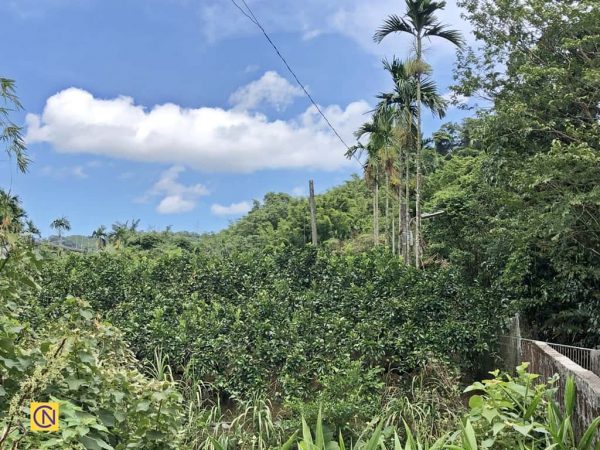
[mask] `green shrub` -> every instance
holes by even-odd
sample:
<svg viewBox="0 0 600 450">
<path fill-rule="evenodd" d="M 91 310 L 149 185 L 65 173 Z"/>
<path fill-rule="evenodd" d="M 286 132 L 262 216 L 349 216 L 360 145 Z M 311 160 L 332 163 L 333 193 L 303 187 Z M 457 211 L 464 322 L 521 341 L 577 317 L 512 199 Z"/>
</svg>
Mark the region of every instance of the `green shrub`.
<svg viewBox="0 0 600 450">
<path fill-rule="evenodd" d="M 489 352 L 504 307 L 475 288 L 465 286 L 451 269 L 436 269 L 417 271 L 406 266 L 387 251 L 378 250 L 357 254 L 318 251 L 310 246 L 301 250 L 285 249 L 274 252 L 245 253 L 226 259 L 184 251 L 153 255 L 129 251 L 113 254 L 104 253 L 90 256 L 71 255 L 46 262 L 43 269 L 44 279 L 41 303 L 47 305 L 59 303 L 64 296 L 70 294 L 86 299 L 108 319 L 122 330 L 135 354 L 144 361 L 152 361 L 155 347 L 168 354 L 176 374 L 191 365 L 198 378 L 211 383 L 226 396 L 240 399 L 249 398 L 254 394 L 268 394 L 278 402 L 311 398 L 334 369 L 344 367 L 350 361 L 361 361 L 361 377 L 367 382 L 371 369 L 407 373 L 419 367 L 433 356 L 469 369 L 480 354 Z"/>
<path fill-rule="evenodd" d="M 464 392 L 474 392 L 469 401 L 470 410 L 468 419 L 483 448 L 503 450 L 514 448 L 541 449 L 554 448 L 564 450 L 572 449 L 583 450 L 597 449 L 600 445 L 594 447 L 593 440 L 600 423 L 600 417 L 594 420 L 578 441 L 575 436 L 572 420 L 575 413 L 576 397 L 575 383 L 571 377 L 567 379 L 562 409 L 556 400 L 558 375 L 545 382 L 539 380 L 539 376 L 528 372 L 528 362 L 517 367 L 517 373 L 515 377 L 495 371 L 491 373 L 495 378 L 475 383 L 468 387 Z"/>
<path fill-rule="evenodd" d="M 174 384 L 167 381 L 153 381 L 143 375 L 137 362 L 124 343 L 122 334 L 114 327 L 101 321 L 87 303 L 70 297 L 56 305 L 55 314 L 46 315 L 36 307 L 35 295 L 38 288 L 36 271 L 37 259 L 30 249 L 14 235 L 0 233 L 0 241 L 7 254 L 0 262 L 0 448 L 59 448 L 114 449 L 134 448 L 153 449 L 177 449 L 183 416 L 182 399 Z M 29 431 L 29 405 L 31 401 L 54 401 L 60 404 L 60 429 L 58 433 L 33 433 Z"/>
</svg>

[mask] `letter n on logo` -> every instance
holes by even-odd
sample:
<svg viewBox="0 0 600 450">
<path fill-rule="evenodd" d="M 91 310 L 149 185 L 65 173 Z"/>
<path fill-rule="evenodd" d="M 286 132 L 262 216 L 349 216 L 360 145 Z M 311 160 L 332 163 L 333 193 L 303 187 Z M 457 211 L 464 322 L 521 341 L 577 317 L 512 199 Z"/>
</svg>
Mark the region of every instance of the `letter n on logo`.
<svg viewBox="0 0 600 450">
<path fill-rule="evenodd" d="M 59 403 L 55 402 L 48 402 L 44 403 L 40 402 L 32 402 L 30 406 L 30 425 L 31 431 L 59 431 Z"/>
</svg>

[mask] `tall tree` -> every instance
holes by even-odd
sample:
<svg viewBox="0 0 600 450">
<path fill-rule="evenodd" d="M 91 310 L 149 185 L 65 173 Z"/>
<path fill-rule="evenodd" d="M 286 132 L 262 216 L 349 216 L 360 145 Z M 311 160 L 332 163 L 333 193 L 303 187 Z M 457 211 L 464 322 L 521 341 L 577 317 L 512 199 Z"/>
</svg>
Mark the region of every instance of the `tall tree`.
<svg viewBox="0 0 600 450">
<path fill-rule="evenodd" d="M 41 232 L 37 226 L 36 226 L 32 220 L 27 220 L 25 223 L 26 227 L 25 231 L 31 235 L 32 236 L 36 236 L 40 237 L 41 236 Z"/>
<path fill-rule="evenodd" d="M 0 226 L 12 232 L 20 232 L 23 228 L 23 221 L 26 217 L 26 214 L 21 205 L 19 197 L 15 195 L 11 195 L 10 193 L 0 189 Z"/>
<path fill-rule="evenodd" d="M 416 117 L 418 108 L 417 95 L 417 81 L 415 75 L 419 69 L 415 60 L 402 61 L 394 57 L 392 61 L 384 60 L 384 68 L 391 75 L 394 87 L 392 91 L 378 95 L 380 102 L 377 109 L 387 108 L 393 110 L 393 137 L 397 150 L 400 184 L 402 184 L 402 174 L 404 170 L 404 179 L 405 195 L 402 199 L 402 188 L 398 187 L 398 198 L 400 206 L 399 215 L 399 227 L 403 244 L 403 249 L 402 253 L 405 261 L 409 263 L 409 250 L 408 227 L 410 222 L 409 201 L 410 194 L 409 189 L 411 152 L 415 152 L 418 134 Z M 446 101 L 439 95 L 435 82 L 425 77 L 421 83 L 421 103 L 437 117 L 441 118 L 445 116 Z M 402 168 L 402 159 L 405 164 Z"/>
<path fill-rule="evenodd" d="M 58 232 L 59 240 L 61 244 L 62 242 L 62 232 L 71 230 L 71 225 L 69 219 L 64 216 L 58 218 L 51 222 L 50 227 Z"/>
<path fill-rule="evenodd" d="M 99 249 L 101 249 L 105 247 L 107 242 L 108 236 L 105 225 L 102 225 L 92 232 L 92 237 L 97 240 L 97 245 Z"/>
<path fill-rule="evenodd" d="M 380 104 L 374 115 L 374 119 L 377 128 L 376 132 L 378 135 L 377 139 L 380 146 L 378 152 L 381 171 L 384 176 L 385 212 L 385 223 L 384 229 L 386 246 L 391 239 L 389 235 L 390 231 L 390 206 L 391 188 L 392 184 L 397 177 L 397 158 L 398 160 L 397 150 L 393 144 L 394 110 L 385 104 Z"/>
<path fill-rule="evenodd" d="M 367 182 L 371 182 L 374 188 L 373 205 L 373 221 L 374 241 L 375 245 L 379 245 L 379 191 L 381 184 L 380 176 L 384 173 L 386 181 L 386 188 L 390 178 L 390 174 L 393 169 L 394 161 L 392 142 L 393 113 L 391 109 L 383 105 L 378 108 L 374 113 L 371 121 L 363 124 L 354 134 L 359 139 L 368 133 L 368 143 L 365 147 L 360 143 L 356 146 L 352 147 L 347 153 L 347 157 L 352 157 L 359 151 L 366 151 L 367 157 L 366 161 L 363 166 Z M 389 217 L 389 204 L 386 197 L 386 233 L 388 228 L 387 224 Z"/>
<path fill-rule="evenodd" d="M 111 227 L 113 229 L 108 233 L 109 239 L 113 245 L 117 248 L 127 244 L 128 237 L 130 233 L 130 228 L 127 220 L 125 223 L 119 222 L 114 223 Z"/>
<path fill-rule="evenodd" d="M 346 155 L 350 158 L 359 153 L 366 153 L 367 157 L 363 164 L 363 168 L 365 180 L 368 185 L 372 185 L 373 189 L 372 205 L 373 217 L 373 235 L 374 245 L 379 245 L 379 191 L 380 179 L 379 175 L 380 167 L 380 157 L 379 150 L 374 141 L 370 140 L 365 146 L 360 142 L 349 149 Z M 359 129 L 365 133 L 370 133 L 375 130 L 373 123 L 366 123 Z M 364 131 L 366 130 L 373 130 L 371 131 Z"/>
<path fill-rule="evenodd" d="M 417 116 L 416 125 L 417 136 L 416 155 L 416 170 L 415 229 L 415 266 L 421 267 L 420 243 L 421 223 L 421 187 L 422 181 L 421 169 L 422 133 L 421 126 L 422 76 L 428 69 L 422 58 L 423 38 L 439 37 L 448 41 L 461 48 L 464 42 L 459 31 L 450 29 L 439 21 L 436 16 L 437 12 L 445 7 L 446 1 L 418 0 L 406 0 L 406 14 L 402 17 L 395 14 L 389 16 L 384 23 L 374 35 L 374 40 L 379 43 L 387 36 L 394 33 L 407 33 L 413 36 L 416 49 L 416 92 Z"/>
</svg>

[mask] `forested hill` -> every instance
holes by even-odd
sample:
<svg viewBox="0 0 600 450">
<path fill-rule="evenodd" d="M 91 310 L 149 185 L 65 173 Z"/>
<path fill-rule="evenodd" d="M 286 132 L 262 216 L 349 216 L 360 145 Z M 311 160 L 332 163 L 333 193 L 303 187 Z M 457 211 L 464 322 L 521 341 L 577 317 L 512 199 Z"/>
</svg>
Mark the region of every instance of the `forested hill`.
<svg viewBox="0 0 600 450">
<path fill-rule="evenodd" d="M 255 200 L 253 208 L 249 213 L 220 232 L 202 236 L 201 240 L 204 250 L 218 252 L 256 248 L 273 248 L 287 245 L 302 246 L 311 242 L 311 231 L 309 206 L 307 197 L 296 197 L 283 193 L 267 193 L 261 203 Z M 342 241 L 361 240 L 369 240 L 369 245 L 372 245 L 371 233 L 373 229 L 371 195 L 365 182 L 356 175 L 346 182 L 316 197 L 317 213 L 317 226 L 319 241 L 327 245 L 334 245 Z"/>
</svg>

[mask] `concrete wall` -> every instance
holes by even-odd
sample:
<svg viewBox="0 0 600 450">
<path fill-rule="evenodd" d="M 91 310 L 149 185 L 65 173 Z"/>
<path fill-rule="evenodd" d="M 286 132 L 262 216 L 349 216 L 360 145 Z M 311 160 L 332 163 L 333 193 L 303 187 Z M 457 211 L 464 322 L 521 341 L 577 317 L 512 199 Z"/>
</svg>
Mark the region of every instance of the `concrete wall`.
<svg viewBox="0 0 600 450">
<path fill-rule="evenodd" d="M 600 377 L 578 365 L 568 358 L 555 350 L 545 343 L 538 341 L 520 340 L 520 360 L 530 362 L 530 372 L 540 374 L 545 379 L 557 373 L 560 375 L 559 390 L 557 400 L 562 401 L 564 394 L 564 387 L 566 379 L 570 376 L 574 376 L 577 392 L 577 401 L 573 421 L 576 434 L 580 436 L 587 427 L 596 417 L 600 417 Z"/>
</svg>

